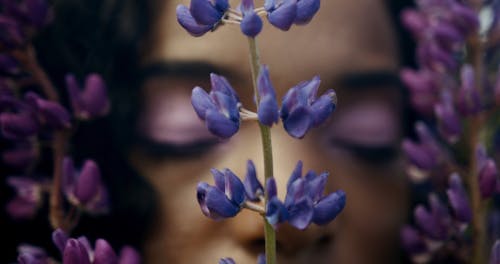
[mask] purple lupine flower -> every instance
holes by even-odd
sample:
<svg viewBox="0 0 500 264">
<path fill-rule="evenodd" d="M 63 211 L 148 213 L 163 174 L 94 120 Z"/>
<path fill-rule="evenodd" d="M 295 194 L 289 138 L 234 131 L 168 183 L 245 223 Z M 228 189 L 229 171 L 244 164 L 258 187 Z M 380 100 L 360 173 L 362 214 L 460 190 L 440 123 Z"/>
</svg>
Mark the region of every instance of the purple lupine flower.
<svg viewBox="0 0 500 264">
<path fill-rule="evenodd" d="M 402 245 L 406 252 L 410 255 L 413 262 L 418 263 L 423 263 L 427 262 L 430 258 L 429 251 L 424 239 L 418 230 L 410 226 L 406 225 L 402 228 L 400 233 Z"/>
<path fill-rule="evenodd" d="M 303 25 L 309 23 L 318 11 L 320 7 L 320 0 L 297 0 L 297 12 L 296 16 L 294 20 L 294 23 L 298 25 Z"/>
<path fill-rule="evenodd" d="M 0 45 L 2 48 L 11 49 L 23 46 L 26 40 L 26 37 L 20 26 L 16 20 L 12 18 L 0 14 Z"/>
<path fill-rule="evenodd" d="M 106 240 L 102 239 L 97 239 L 95 243 L 95 247 L 93 256 L 93 260 L 92 264 L 118 264 L 118 258 L 116 254 L 111 246 Z"/>
<path fill-rule="evenodd" d="M 271 225 L 276 229 L 278 224 L 284 223 L 289 219 L 289 215 L 287 210 L 282 202 L 277 198 L 277 194 L 276 183 L 274 178 L 268 178 L 266 185 L 266 190 L 268 194 L 268 202 L 266 205 L 266 219 L 270 225 Z"/>
<path fill-rule="evenodd" d="M 18 74 L 19 74 L 21 69 L 20 70 L 19 64 L 16 59 L 15 59 L 11 56 L 4 54 L 0 54 L 0 73 L 5 73 L 13 75 Z"/>
<path fill-rule="evenodd" d="M 63 161 L 63 183 L 62 185 L 63 191 L 70 203 L 76 206 L 78 206 L 90 212 L 97 213 L 105 212 L 108 206 L 107 201 L 107 193 L 101 181 L 100 171 L 96 163 L 91 160 L 86 160 L 79 173 L 76 172 L 72 159 L 67 156 Z"/>
<path fill-rule="evenodd" d="M 64 250 L 63 255 L 63 263 L 66 264 L 91 264 L 90 256 L 88 248 L 82 240 L 78 239 L 71 238 L 67 240 Z"/>
<path fill-rule="evenodd" d="M 462 184 L 461 178 L 457 173 L 453 173 L 450 177 L 449 182 L 449 187 L 447 191 L 449 202 L 454 211 L 455 218 L 460 221 L 464 223 L 469 223 L 472 218 L 472 212 L 467 195 L 467 193 Z"/>
<path fill-rule="evenodd" d="M 496 187 L 498 179 L 498 173 L 496 164 L 493 159 L 489 158 L 485 162 L 483 166 L 479 170 L 479 174 L 478 178 L 480 191 L 482 198 L 485 199 L 491 197 L 495 192 Z"/>
<path fill-rule="evenodd" d="M 52 232 L 52 240 L 54 244 L 58 248 L 62 255 L 62 252 L 63 254 L 67 242 L 69 238 L 69 236 L 61 229 L 59 228 Z"/>
<path fill-rule="evenodd" d="M 236 262 L 231 258 L 223 258 L 219 260 L 219 264 L 236 264 Z"/>
<path fill-rule="evenodd" d="M 422 205 L 418 205 L 414 210 L 414 215 L 415 221 L 418 226 L 423 233 L 431 239 L 441 241 L 446 239 L 449 233 L 448 229 L 449 227 L 450 221 L 447 209 L 439 200 L 436 195 L 432 194 L 429 197 L 430 211 Z"/>
<path fill-rule="evenodd" d="M 274 26 L 284 31 L 289 30 L 291 26 L 294 22 L 297 15 L 297 0 L 284 0 L 280 1 L 272 0 L 265 0 L 264 6 L 267 12 L 267 17 L 269 22 Z"/>
<path fill-rule="evenodd" d="M 1 154 L 3 162 L 8 165 L 13 167 L 20 168 L 27 168 L 35 160 L 38 155 L 37 149 L 32 144 L 27 142 L 22 142 L 24 143 L 19 144 L 13 149 L 6 150 Z"/>
<path fill-rule="evenodd" d="M 266 258 L 265 254 L 259 254 L 257 260 L 257 264 L 266 264 Z"/>
<path fill-rule="evenodd" d="M 105 116 L 110 111 L 110 103 L 107 94 L 106 85 L 100 75 L 95 73 L 87 75 L 83 91 L 82 91 L 74 75 L 68 74 L 66 77 L 66 84 L 70 100 L 74 113 L 77 118 L 85 120 L 97 117 Z"/>
<path fill-rule="evenodd" d="M 219 24 L 225 13 L 229 8 L 229 4 L 228 0 L 218 0 L 214 1 L 204 0 L 192 0 L 189 9 L 183 5 L 178 5 L 176 11 L 178 23 L 192 35 L 196 37 L 203 35 L 210 30 L 214 30 Z"/>
<path fill-rule="evenodd" d="M 192 92 L 191 101 L 195 111 L 200 118 L 206 122 L 207 127 L 211 133 L 222 138 L 228 138 L 235 134 L 238 130 L 240 125 L 240 120 L 239 109 L 241 104 L 234 90 L 229 83 L 224 77 L 214 74 L 210 74 L 212 89 L 208 95 L 201 87 L 195 87 Z"/>
<path fill-rule="evenodd" d="M 417 110 L 420 113 L 427 115 L 431 115 L 434 113 L 433 110 L 434 105 L 438 102 L 438 88 L 434 76 L 432 72 L 428 70 L 424 70 L 416 71 L 409 69 L 403 69 L 400 74 L 401 79 L 408 88 L 410 92 L 410 97 L 413 108 Z"/>
<path fill-rule="evenodd" d="M 141 258 L 138 252 L 133 248 L 129 246 L 126 246 L 122 248 L 119 255 L 119 259 L 118 264 L 140 264 L 141 262 Z"/>
<path fill-rule="evenodd" d="M 450 143 L 456 143 L 459 139 L 460 135 L 462 131 L 462 126 L 461 121 L 454 107 L 452 95 L 450 93 L 444 92 L 442 95 L 441 101 L 434 107 L 435 113 L 438 120 L 438 128 L 441 135 L 444 138 Z"/>
<path fill-rule="evenodd" d="M 278 103 L 277 103 L 275 90 L 270 80 L 268 67 L 266 65 L 262 65 L 258 76 L 257 83 L 258 92 L 260 98 L 258 108 L 258 115 L 259 121 L 263 124 L 267 126 L 272 126 L 273 123 L 277 123 L 279 119 L 279 114 Z"/>
<path fill-rule="evenodd" d="M 418 182 L 426 180 L 432 170 L 438 166 L 442 159 L 442 153 L 439 144 L 427 127 L 424 122 L 419 121 L 414 125 L 418 136 L 419 142 L 414 142 L 408 139 L 403 140 L 402 147 L 403 150 L 410 161 L 410 165 L 407 171 L 412 180 Z"/>
<path fill-rule="evenodd" d="M 463 65 L 461 72 L 461 86 L 460 90 L 458 94 L 458 108 L 462 115 L 468 115 L 475 114 L 482 110 L 482 106 L 479 92 L 475 86 L 475 82 L 474 71 L 471 65 Z"/>
<path fill-rule="evenodd" d="M 257 177 L 254 163 L 250 160 L 248 160 L 247 163 L 247 169 L 246 176 L 243 183 L 245 191 L 245 194 L 248 200 L 251 201 L 256 202 L 260 201 L 260 197 L 264 194 L 264 189 Z"/>
<path fill-rule="evenodd" d="M 336 106 L 336 93 L 332 90 L 327 90 L 323 95 L 318 98 L 316 98 L 320 82 L 318 75 L 310 81 L 301 82 L 286 93 L 283 99 L 280 114 L 286 131 L 292 136 L 298 138 L 302 138 L 310 128 L 318 126 L 323 123 L 334 110 Z"/>
<path fill-rule="evenodd" d="M 490 257 L 490 264 L 500 264 L 500 240 L 496 240 L 493 246 L 492 247 Z"/>
<path fill-rule="evenodd" d="M 178 23 L 184 28 L 185 28 L 188 33 L 195 37 L 198 37 L 203 35 L 207 32 L 215 28 L 214 27 L 213 25 L 202 25 L 198 24 L 191 14 L 191 13 L 188 7 L 183 5 L 178 5 L 176 9 L 176 14 Z"/>
<path fill-rule="evenodd" d="M 41 203 L 43 190 L 43 183 L 26 177 L 7 177 L 7 184 L 14 188 L 16 192 L 16 197 L 7 204 L 7 211 L 12 218 L 19 219 L 28 219 L 33 218 Z"/>
<path fill-rule="evenodd" d="M 56 129 L 57 130 L 62 129 L 66 129 L 71 127 L 71 117 L 67 110 L 57 102 L 47 100 L 42 98 L 34 92 L 28 92 L 25 96 L 26 101 L 33 107 L 39 119 L 40 123 L 52 129 Z"/>
<path fill-rule="evenodd" d="M 241 10 L 243 17 L 240 23 L 240 27 L 242 32 L 247 36 L 252 38 L 256 36 L 261 32 L 263 25 L 262 19 L 260 18 L 254 10 L 254 4 L 253 0 L 242 0 L 241 5 Z"/>
<path fill-rule="evenodd" d="M 40 28 L 44 26 L 50 22 L 51 16 L 51 11 L 48 4 L 46 0 L 25 0 L 21 1 L 2 1 L 4 6 L 3 13 L 4 14 L 11 17 L 15 19 L 21 23 L 25 26 Z"/>
<path fill-rule="evenodd" d="M 19 254 L 17 260 L 19 264 L 49 264 L 50 262 L 48 257 L 45 251 L 41 248 L 25 244 L 23 244 L 18 247 L 18 252 Z"/>
<path fill-rule="evenodd" d="M 453 56 L 450 52 L 434 42 L 426 42 L 418 45 L 416 53 L 419 64 L 438 72 L 441 72 L 449 70 L 453 70 L 457 67 L 457 63 Z"/>
<path fill-rule="evenodd" d="M 224 169 L 222 172 L 215 169 L 211 170 L 215 182 L 215 186 L 212 186 L 204 182 L 200 182 L 197 187 L 197 199 L 200 205 L 200 207 L 204 215 L 215 220 L 219 220 L 225 218 L 233 217 L 241 211 L 241 206 L 245 200 L 245 187 L 241 181 L 233 172 L 228 169 Z"/>
<path fill-rule="evenodd" d="M 3 136 L 8 139 L 16 140 L 20 140 L 35 136 L 39 129 L 39 125 L 35 117 L 31 111 L 23 110 L 17 113 L 13 113 L 7 112 L 0 113 L 0 128 Z"/>
<path fill-rule="evenodd" d="M 302 162 L 299 161 L 291 175 L 287 184 L 287 192 L 284 204 L 289 214 L 289 223 L 299 229 L 304 229 L 312 222 L 318 225 L 323 225 L 332 221 L 341 212 L 345 205 L 346 200 L 345 193 L 341 190 L 329 194 L 325 196 L 323 194 L 326 184 L 326 180 L 328 176 L 327 171 L 317 176 L 315 172 L 310 171 L 302 178 Z"/>
</svg>

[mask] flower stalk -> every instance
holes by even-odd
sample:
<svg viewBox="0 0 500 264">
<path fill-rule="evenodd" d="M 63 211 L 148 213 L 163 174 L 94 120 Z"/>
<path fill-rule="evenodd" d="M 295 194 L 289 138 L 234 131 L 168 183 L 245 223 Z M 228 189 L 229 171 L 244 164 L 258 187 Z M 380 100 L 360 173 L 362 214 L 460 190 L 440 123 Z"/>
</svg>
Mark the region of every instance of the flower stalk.
<svg viewBox="0 0 500 264">
<path fill-rule="evenodd" d="M 273 167 L 272 144 L 270 128 L 260 123 L 259 125 L 263 149 L 265 181 L 273 176 Z M 260 70 L 260 58 L 257 47 L 256 39 L 252 37 L 248 37 L 250 61 L 252 80 L 256 103 L 258 106 L 259 96 L 257 86 L 257 75 Z M 264 224 L 265 246 L 266 264 L 276 264 L 276 237 L 274 229 L 263 216 Z M 267 204 L 269 196 L 265 191 L 264 204 Z"/>
</svg>

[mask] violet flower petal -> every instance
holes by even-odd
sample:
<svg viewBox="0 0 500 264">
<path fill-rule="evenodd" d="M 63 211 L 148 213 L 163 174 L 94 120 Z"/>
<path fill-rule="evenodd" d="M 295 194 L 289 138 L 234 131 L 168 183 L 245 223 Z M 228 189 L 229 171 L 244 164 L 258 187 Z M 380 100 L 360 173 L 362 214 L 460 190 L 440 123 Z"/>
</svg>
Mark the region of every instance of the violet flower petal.
<svg viewBox="0 0 500 264">
<path fill-rule="evenodd" d="M 295 24 L 300 25 L 306 24 L 310 22 L 314 16 L 318 11 L 320 7 L 320 0 L 298 0 L 297 3 L 297 14 L 294 21 Z"/>
<path fill-rule="evenodd" d="M 126 246 L 122 248 L 120 252 L 118 264 L 140 264 L 141 262 L 141 258 L 138 252 L 133 248 L 129 246 Z"/>
<path fill-rule="evenodd" d="M 318 201 L 318 203 L 314 205 L 314 211 L 312 221 L 313 222 L 318 225 L 323 225 L 327 224 L 336 218 L 337 215 L 342 211 L 345 206 L 346 200 L 346 196 L 344 191 L 340 190 L 329 194 Z"/>
<path fill-rule="evenodd" d="M 243 183 L 244 185 L 246 197 L 251 201 L 255 202 L 260 201 L 260 195 L 261 197 L 264 193 L 264 189 L 257 177 L 254 163 L 250 160 L 248 160 L 247 163 L 247 170 L 245 179 Z"/>
<path fill-rule="evenodd" d="M 61 229 L 59 228 L 52 232 L 52 240 L 61 253 L 62 255 L 63 253 L 67 242 L 69 238 L 69 236 Z"/>
<path fill-rule="evenodd" d="M 294 202 L 291 206 L 287 208 L 289 215 L 288 223 L 293 226 L 300 230 L 305 229 L 311 222 L 313 218 L 314 212 L 313 207 L 313 203 L 309 197 L 304 197 L 299 200 Z"/>
<path fill-rule="evenodd" d="M 225 190 L 224 191 L 228 199 L 239 206 L 240 205 L 244 202 L 245 198 L 245 188 L 243 184 L 239 178 L 230 170 L 228 169 L 224 169 Z"/>
<path fill-rule="evenodd" d="M 229 138 L 235 134 L 239 128 L 239 122 L 234 122 L 228 119 L 222 114 L 211 109 L 207 111 L 206 117 L 206 121 L 207 127 L 211 133 L 222 138 Z"/>
<path fill-rule="evenodd" d="M 106 240 L 102 239 L 97 239 L 95 245 L 94 256 L 94 260 L 92 264 L 117 264 L 118 262 L 118 258 L 116 254 L 110 245 Z"/>
<path fill-rule="evenodd" d="M 283 121 L 284 127 L 288 134 L 296 138 L 303 138 L 310 127 L 311 127 L 314 120 L 310 112 L 307 108 L 303 107 L 299 107 L 289 114 L 287 119 Z"/>
<path fill-rule="evenodd" d="M 499 264 L 500 262 L 500 240 L 496 240 L 493 246 L 492 247 L 490 257 L 490 264 Z"/>
<path fill-rule="evenodd" d="M 465 223 L 469 223 L 472 218 L 472 212 L 466 192 L 463 186 L 459 175 L 455 173 L 450 176 L 449 183 L 449 187 L 447 191 L 449 202 L 454 211 L 456 218 L 460 221 Z"/>
<path fill-rule="evenodd" d="M 268 19 L 271 24 L 276 27 L 284 31 L 288 31 L 294 22 L 297 15 L 297 0 L 284 0 L 281 5 L 276 8 L 272 8 L 272 10 L 268 10 Z M 269 1 L 265 1 L 270 5 L 272 4 L 274 7 L 274 3 L 270 3 Z"/>
<path fill-rule="evenodd" d="M 493 159 L 487 159 L 484 165 L 480 170 L 478 179 L 481 196 L 484 199 L 491 197 L 495 192 L 498 175 L 498 173 L 496 165 Z"/>
<path fill-rule="evenodd" d="M 263 124 L 267 126 L 272 126 L 273 123 L 277 123 L 279 118 L 279 114 L 278 103 L 277 103 L 275 90 L 272 84 L 270 79 L 268 67 L 266 65 L 262 65 L 258 76 L 257 83 L 258 90 L 260 98 L 258 109 L 258 113 L 259 121 Z"/>
<path fill-rule="evenodd" d="M 281 223 L 283 223 L 289 219 L 289 216 L 288 211 L 282 202 L 275 196 L 272 196 L 268 201 L 266 205 L 266 219 L 270 225 L 271 225 L 276 229 L 277 225 Z"/>
<path fill-rule="evenodd" d="M 63 257 L 63 263 L 66 264 L 90 264 L 90 261 L 88 253 L 86 248 L 81 242 L 76 239 L 70 238 L 67 242 L 64 250 Z"/>
<path fill-rule="evenodd" d="M 189 9 L 192 16 L 197 23 L 203 25 L 214 25 L 222 18 L 223 12 L 218 11 L 211 3 L 210 1 L 206 0 L 192 0 Z"/>
<path fill-rule="evenodd" d="M 191 14 L 191 13 L 188 7 L 183 5 L 178 5 L 176 9 L 176 14 L 178 23 L 190 34 L 195 37 L 198 37 L 203 35 L 207 32 L 211 30 L 213 27 L 213 25 L 202 25 L 198 24 Z"/>
<path fill-rule="evenodd" d="M 87 160 L 84 164 L 81 172 L 78 178 L 75 186 L 74 195 L 82 205 L 85 205 L 91 201 L 95 199 L 98 194 L 99 186 L 101 182 L 101 178 L 100 171 L 96 163 L 91 160 Z"/>
<path fill-rule="evenodd" d="M 223 258 L 219 260 L 219 264 L 236 264 L 236 262 L 231 258 Z"/>
</svg>

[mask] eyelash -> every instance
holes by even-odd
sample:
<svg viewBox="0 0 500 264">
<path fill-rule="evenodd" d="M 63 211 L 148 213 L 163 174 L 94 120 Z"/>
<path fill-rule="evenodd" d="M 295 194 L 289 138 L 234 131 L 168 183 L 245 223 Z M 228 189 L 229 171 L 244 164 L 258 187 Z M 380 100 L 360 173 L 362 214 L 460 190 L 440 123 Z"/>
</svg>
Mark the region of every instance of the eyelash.
<svg viewBox="0 0 500 264">
<path fill-rule="evenodd" d="M 369 146 L 335 138 L 330 139 L 330 144 L 335 147 L 339 147 L 349 151 L 357 158 L 363 161 L 373 165 L 386 165 L 394 161 L 398 157 L 399 153 L 399 147 L 393 144 L 373 146 Z"/>
<path fill-rule="evenodd" d="M 167 157 L 186 158 L 195 158 L 203 155 L 210 151 L 213 148 L 221 142 L 217 139 L 212 138 L 208 139 L 201 139 L 186 143 L 182 144 L 159 143 L 146 139 L 140 139 L 140 145 L 143 151 L 148 155 L 153 158 L 163 158 Z"/>
</svg>

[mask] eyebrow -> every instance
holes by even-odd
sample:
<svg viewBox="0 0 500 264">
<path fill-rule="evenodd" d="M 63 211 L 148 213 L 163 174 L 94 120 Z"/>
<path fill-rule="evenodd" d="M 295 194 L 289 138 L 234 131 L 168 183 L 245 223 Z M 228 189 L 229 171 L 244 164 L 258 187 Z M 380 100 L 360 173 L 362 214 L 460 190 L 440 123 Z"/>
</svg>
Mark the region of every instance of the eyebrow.
<svg viewBox="0 0 500 264">
<path fill-rule="evenodd" d="M 159 61 L 147 65 L 142 68 L 139 75 L 140 83 L 155 77 L 174 77 L 203 78 L 207 78 L 208 74 L 214 73 L 228 77 L 238 77 L 238 75 L 233 71 L 224 67 L 216 65 L 201 61 Z"/>
</svg>

